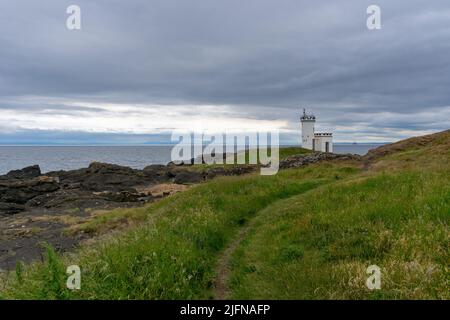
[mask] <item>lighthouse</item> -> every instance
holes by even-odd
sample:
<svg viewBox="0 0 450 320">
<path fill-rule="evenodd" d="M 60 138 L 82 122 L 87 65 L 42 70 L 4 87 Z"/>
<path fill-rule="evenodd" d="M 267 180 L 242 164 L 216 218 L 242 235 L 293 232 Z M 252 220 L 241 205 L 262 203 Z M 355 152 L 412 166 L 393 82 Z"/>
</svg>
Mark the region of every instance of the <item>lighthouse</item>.
<svg viewBox="0 0 450 320">
<path fill-rule="evenodd" d="M 302 147 L 308 149 L 313 150 L 314 129 L 315 121 L 315 116 L 311 114 L 311 115 L 306 114 L 306 110 L 304 108 L 303 111 L 303 115 L 301 116 L 302 134 Z"/>
<path fill-rule="evenodd" d="M 303 109 L 303 113 L 300 119 L 302 128 L 302 147 L 310 150 L 324 152 L 333 152 L 333 137 L 332 133 L 328 132 L 324 133 L 315 133 L 315 127 L 316 117 L 312 114 L 307 114 L 305 109 Z"/>
</svg>

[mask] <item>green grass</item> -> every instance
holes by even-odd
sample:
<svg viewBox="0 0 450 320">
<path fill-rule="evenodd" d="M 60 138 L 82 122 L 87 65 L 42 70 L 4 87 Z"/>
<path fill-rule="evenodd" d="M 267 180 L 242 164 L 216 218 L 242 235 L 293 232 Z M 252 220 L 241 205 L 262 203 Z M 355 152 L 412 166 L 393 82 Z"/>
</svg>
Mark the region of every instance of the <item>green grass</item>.
<svg viewBox="0 0 450 320">
<path fill-rule="evenodd" d="M 279 149 L 279 155 L 280 159 L 283 159 L 289 156 L 298 155 L 304 154 L 311 153 L 311 150 L 306 149 L 299 147 L 283 147 Z"/>
<path fill-rule="evenodd" d="M 324 184 L 356 173 L 358 169 L 330 165 L 315 169 L 293 170 L 284 171 L 275 176 L 262 177 L 257 175 L 241 177 L 223 177 L 198 186 L 137 211 L 142 226 L 125 232 L 115 238 L 81 250 L 74 255 L 65 256 L 61 258 L 51 254 L 45 263 L 36 263 L 20 271 L 20 276 L 12 275 L 7 279 L 1 294 L 2 298 L 36 299 L 61 298 L 116 299 L 174 299 L 207 298 L 211 297 L 211 286 L 215 276 L 214 270 L 217 259 L 223 249 L 243 225 L 265 207 L 278 200 L 302 193 Z M 78 265 L 82 268 L 82 289 L 78 292 L 69 292 L 61 281 L 64 276 L 64 268 L 59 266 Z M 120 214 L 117 210 L 112 219 L 119 219 Z M 125 216 L 130 214 L 130 210 L 125 210 Z M 142 220 L 143 210 L 147 218 Z M 102 224 L 97 220 L 97 227 Z"/>
<path fill-rule="evenodd" d="M 449 245 L 450 195 L 449 138 L 445 139 L 420 148 L 408 148 L 378 159 L 365 172 L 359 164 L 348 162 L 327 162 L 296 169 L 281 171 L 275 176 L 253 175 L 217 178 L 143 208 L 118 210 L 100 215 L 81 227 L 86 232 L 101 233 L 120 226 L 125 222 L 132 226 L 71 254 L 60 257 L 48 247 L 46 261 L 19 267 L 0 282 L 0 297 L 18 299 L 201 299 L 214 297 L 213 286 L 218 261 L 224 250 L 245 227 L 249 231 L 232 256 L 229 283 L 231 298 L 248 299 L 258 298 L 279 299 L 449 299 Z M 65 289 L 65 268 L 74 263 L 82 268 L 82 290 L 74 292 Z M 382 290 L 370 291 L 365 287 L 366 268 L 373 263 L 382 269 Z M 284 149 L 282 157 L 307 152 L 298 148 Z"/>
<path fill-rule="evenodd" d="M 273 150 L 269 149 L 267 151 L 270 157 L 272 154 L 272 152 L 278 152 L 279 158 L 280 160 L 290 156 L 297 155 L 304 155 L 313 152 L 310 150 L 299 147 L 281 147 Z M 231 163 L 233 164 L 229 164 L 223 163 L 225 164 L 210 164 L 212 165 L 198 164 L 193 165 L 188 169 L 195 170 L 203 170 L 212 168 L 219 167 L 227 168 L 235 166 L 239 166 L 242 164 Z M 245 164 L 251 165 L 249 159 L 249 152 L 247 149 L 245 152 Z M 259 154 L 257 149 L 256 152 L 256 160 L 259 164 L 259 158 L 260 160 Z M 235 157 L 230 157 L 235 163 L 237 159 L 237 155 L 236 154 Z M 242 154 L 243 150 L 238 153 Z"/>
<path fill-rule="evenodd" d="M 250 233 L 233 257 L 233 271 L 231 279 L 232 298 L 241 299 L 403 299 L 449 299 L 448 284 L 449 241 L 450 203 L 450 171 L 436 172 L 411 171 L 392 174 L 381 174 L 321 187 L 270 206 L 258 215 Z M 367 267 L 374 264 L 382 268 L 382 290 L 369 291 L 365 285 Z"/>
<path fill-rule="evenodd" d="M 264 209 L 253 221 L 252 229 L 232 257 L 231 297 L 241 299 L 449 299 L 450 275 L 449 271 L 450 223 L 450 132 L 443 132 L 427 144 L 416 144 L 414 138 L 396 145 L 397 150 L 389 155 L 379 157 L 370 167 L 369 171 L 332 184 L 328 184 L 305 193 L 279 202 Z M 382 270 L 382 290 L 371 291 L 366 288 L 366 267 L 377 264 Z"/>
</svg>

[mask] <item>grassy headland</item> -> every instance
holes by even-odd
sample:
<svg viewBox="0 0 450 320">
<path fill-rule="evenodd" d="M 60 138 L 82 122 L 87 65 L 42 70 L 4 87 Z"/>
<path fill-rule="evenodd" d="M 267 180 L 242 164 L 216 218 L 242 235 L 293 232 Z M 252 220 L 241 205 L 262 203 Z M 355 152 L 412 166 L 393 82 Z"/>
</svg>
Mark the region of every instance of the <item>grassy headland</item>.
<svg viewBox="0 0 450 320">
<path fill-rule="evenodd" d="M 247 228 L 231 257 L 227 296 L 232 298 L 309 299 L 375 299 L 379 298 L 448 299 L 449 276 L 450 168 L 450 135 L 449 131 L 433 136 L 424 143 L 412 142 L 368 155 L 364 161 L 346 161 L 324 162 L 300 168 L 280 171 L 276 176 L 260 176 L 256 173 L 247 176 L 217 178 L 143 208 L 120 210 L 100 216 L 83 227 L 92 232 L 108 230 L 124 220 L 136 222 L 134 226 L 80 249 L 74 254 L 58 256 L 49 247 L 46 261 L 18 267 L 16 272 L 6 275 L 0 285 L 0 296 L 4 298 L 25 299 L 190 299 L 218 297 L 214 287 L 217 277 L 217 265 L 227 247 Z M 382 270 L 382 290 L 370 291 L 365 287 L 366 267 L 376 263 Z M 78 292 L 66 289 L 66 266 L 77 264 L 82 268 L 82 288 Z M 282 156 L 295 154 L 296 150 L 286 150 Z"/>
</svg>

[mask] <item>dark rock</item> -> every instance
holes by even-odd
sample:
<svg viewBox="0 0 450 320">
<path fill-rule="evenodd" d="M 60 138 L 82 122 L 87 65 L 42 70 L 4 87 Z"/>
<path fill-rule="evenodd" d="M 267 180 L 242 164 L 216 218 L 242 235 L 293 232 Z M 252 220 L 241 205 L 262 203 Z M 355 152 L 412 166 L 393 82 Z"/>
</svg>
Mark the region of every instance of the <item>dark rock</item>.
<svg viewBox="0 0 450 320">
<path fill-rule="evenodd" d="M 207 168 L 206 175 L 207 179 L 211 179 L 216 177 L 219 176 L 236 176 L 250 173 L 256 170 L 257 166 L 251 165 L 231 165 L 233 166 L 225 167 L 216 167 L 208 169 Z"/>
<path fill-rule="evenodd" d="M 81 183 L 79 182 L 75 182 L 73 183 L 69 183 L 64 185 L 64 188 L 67 189 L 80 189 L 81 187 Z"/>
<path fill-rule="evenodd" d="M 86 208 L 93 208 L 102 207 L 115 202 L 103 194 L 79 189 L 60 189 L 59 191 L 38 196 L 30 200 L 26 204 L 26 208 L 47 208 L 70 209 L 79 208 L 77 209 Z"/>
<path fill-rule="evenodd" d="M 125 166 L 123 166 L 112 164 L 98 162 L 94 162 L 89 165 L 89 166 L 87 170 L 88 173 L 95 174 L 120 174 L 127 175 L 134 174 L 140 170 L 133 169 Z"/>
<path fill-rule="evenodd" d="M 35 178 L 41 175 L 41 171 L 39 166 L 38 165 L 34 165 L 18 170 L 13 170 L 9 172 L 5 175 L 0 177 L 3 179 L 26 179 Z"/>
<path fill-rule="evenodd" d="M 79 186 L 82 190 L 97 191 L 97 192 L 104 191 L 128 191 L 133 192 L 132 186 L 143 184 L 147 180 L 142 171 L 123 166 L 96 162 L 94 162 L 87 168 L 77 170 L 49 172 L 48 175 L 59 178 L 63 188 L 73 188 Z"/>
<path fill-rule="evenodd" d="M 147 176 L 164 175 L 167 170 L 167 166 L 163 165 L 149 165 L 143 169 L 143 173 L 146 177 Z"/>
<path fill-rule="evenodd" d="M 0 202 L 0 213 L 7 214 L 15 214 L 20 212 L 24 210 L 25 208 L 25 206 L 20 204 L 12 203 Z"/>
<path fill-rule="evenodd" d="M 316 163 L 322 161 L 339 159 L 340 160 L 360 160 L 362 156 L 350 154 L 340 154 L 328 153 L 316 152 L 311 154 L 301 155 L 296 155 L 288 157 L 284 159 L 280 162 L 280 169 L 283 169 L 301 167 L 309 164 Z"/>
<path fill-rule="evenodd" d="M 166 177 L 169 178 L 173 178 L 177 175 L 177 171 L 173 170 L 170 170 L 166 172 Z"/>
<path fill-rule="evenodd" d="M 136 202 L 141 200 L 139 200 L 142 196 L 142 195 L 135 192 L 134 193 L 126 191 L 116 192 L 108 191 L 105 191 L 101 192 L 97 192 L 93 194 L 95 195 L 104 198 L 105 198 L 111 201 L 118 202 Z"/>
<path fill-rule="evenodd" d="M 57 191 L 37 196 L 27 202 L 26 205 L 27 208 L 38 207 L 42 207 L 49 208 L 61 206 L 63 204 L 68 204 L 72 202 L 76 201 L 80 199 L 84 199 L 91 194 L 89 193 L 74 189 L 72 190 L 64 190 L 62 189 Z"/>
<path fill-rule="evenodd" d="M 154 200 L 136 191 L 136 187 L 146 187 L 160 183 L 173 182 L 179 184 L 192 184 L 223 175 L 241 175 L 252 171 L 256 166 L 248 166 L 210 167 L 206 166 L 196 171 L 184 166 L 178 166 L 150 165 L 142 170 L 138 170 L 123 166 L 94 162 L 87 168 L 68 171 L 55 171 L 33 178 L 21 178 L 21 177 L 41 174 L 38 166 L 12 171 L 9 178 L 0 178 L 0 202 L 5 204 L 0 207 L 0 213 L 15 213 L 25 209 L 42 208 L 92 208 L 106 205 L 110 206 L 114 203 L 131 203 Z"/>
<path fill-rule="evenodd" d="M 175 174 L 174 183 L 181 184 L 197 183 L 204 180 L 204 175 L 202 172 L 190 171 L 183 171 Z"/>
<path fill-rule="evenodd" d="M 169 179 L 170 178 L 175 177 L 167 173 L 171 170 L 169 170 L 168 166 L 162 165 L 152 165 L 145 167 L 143 170 L 143 174 L 146 179 L 147 180 L 156 183 L 160 183 L 168 181 Z"/>
<path fill-rule="evenodd" d="M 59 189 L 59 185 L 53 178 L 45 176 L 41 176 L 36 178 L 30 179 L 20 180 L 16 179 L 8 180 L 0 180 L 0 202 L 4 202 L 20 204 L 25 204 L 29 200 L 39 195 L 47 193 L 53 192 Z"/>
</svg>

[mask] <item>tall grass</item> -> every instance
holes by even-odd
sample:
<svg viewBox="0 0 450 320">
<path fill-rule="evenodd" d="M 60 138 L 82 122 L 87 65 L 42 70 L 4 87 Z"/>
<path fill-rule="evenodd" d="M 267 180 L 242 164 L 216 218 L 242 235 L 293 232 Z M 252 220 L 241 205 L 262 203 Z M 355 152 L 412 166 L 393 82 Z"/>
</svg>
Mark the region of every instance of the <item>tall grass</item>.
<svg viewBox="0 0 450 320">
<path fill-rule="evenodd" d="M 232 297 L 240 299 L 413 299 L 450 299 L 448 266 L 449 257 L 450 187 L 450 170 L 416 170 L 390 173 L 382 173 L 331 185 L 327 185 L 268 207 L 257 217 L 253 230 L 233 257 Z M 382 290 L 369 291 L 366 285 L 366 268 L 373 264 L 378 265 L 382 271 Z"/>
<path fill-rule="evenodd" d="M 2 298 L 41 299 L 81 298 L 96 299 L 175 299 L 208 298 L 215 275 L 214 270 L 217 258 L 221 251 L 243 225 L 265 207 L 276 201 L 303 193 L 325 183 L 336 180 L 336 176 L 344 177 L 356 173 L 357 169 L 330 165 L 314 169 L 290 170 L 269 177 L 253 176 L 220 178 L 164 200 L 145 209 L 147 218 L 141 221 L 142 226 L 120 234 L 114 239 L 81 250 L 76 254 L 61 258 L 49 251 L 46 263 L 37 263 L 8 278 L 6 286 L 1 294 Z M 78 264 L 82 270 L 81 291 L 69 291 L 61 284 L 65 274 L 64 266 Z M 142 208 L 138 212 L 142 220 Z M 127 216 L 131 210 L 125 210 Z M 121 214 L 116 212 L 115 218 Z"/>
<path fill-rule="evenodd" d="M 250 229 L 232 257 L 230 285 L 232 298 L 307 299 L 401 299 L 449 299 L 449 275 L 450 169 L 449 164 L 450 132 L 446 132 L 423 146 L 412 141 L 395 146 L 395 152 L 376 156 L 362 172 L 357 164 L 341 162 L 316 164 L 304 168 L 281 171 L 275 176 L 247 176 L 218 178 L 144 208 L 119 210 L 101 215 L 83 226 L 83 230 L 96 233 L 118 226 L 125 221 L 133 221 L 136 226 L 91 246 L 81 248 L 78 252 L 61 257 L 48 247 L 45 262 L 27 266 L 19 265 L 15 271 L 0 281 L 0 297 L 20 299 L 174 299 L 211 298 L 216 264 L 223 251 L 245 225 Z M 65 288 L 65 268 L 74 263 L 82 268 L 81 291 L 71 291 Z M 371 291 L 366 288 L 366 268 L 374 263 L 382 269 L 382 290 Z M 295 148 L 283 151 L 285 155 L 306 152 Z"/>
</svg>

